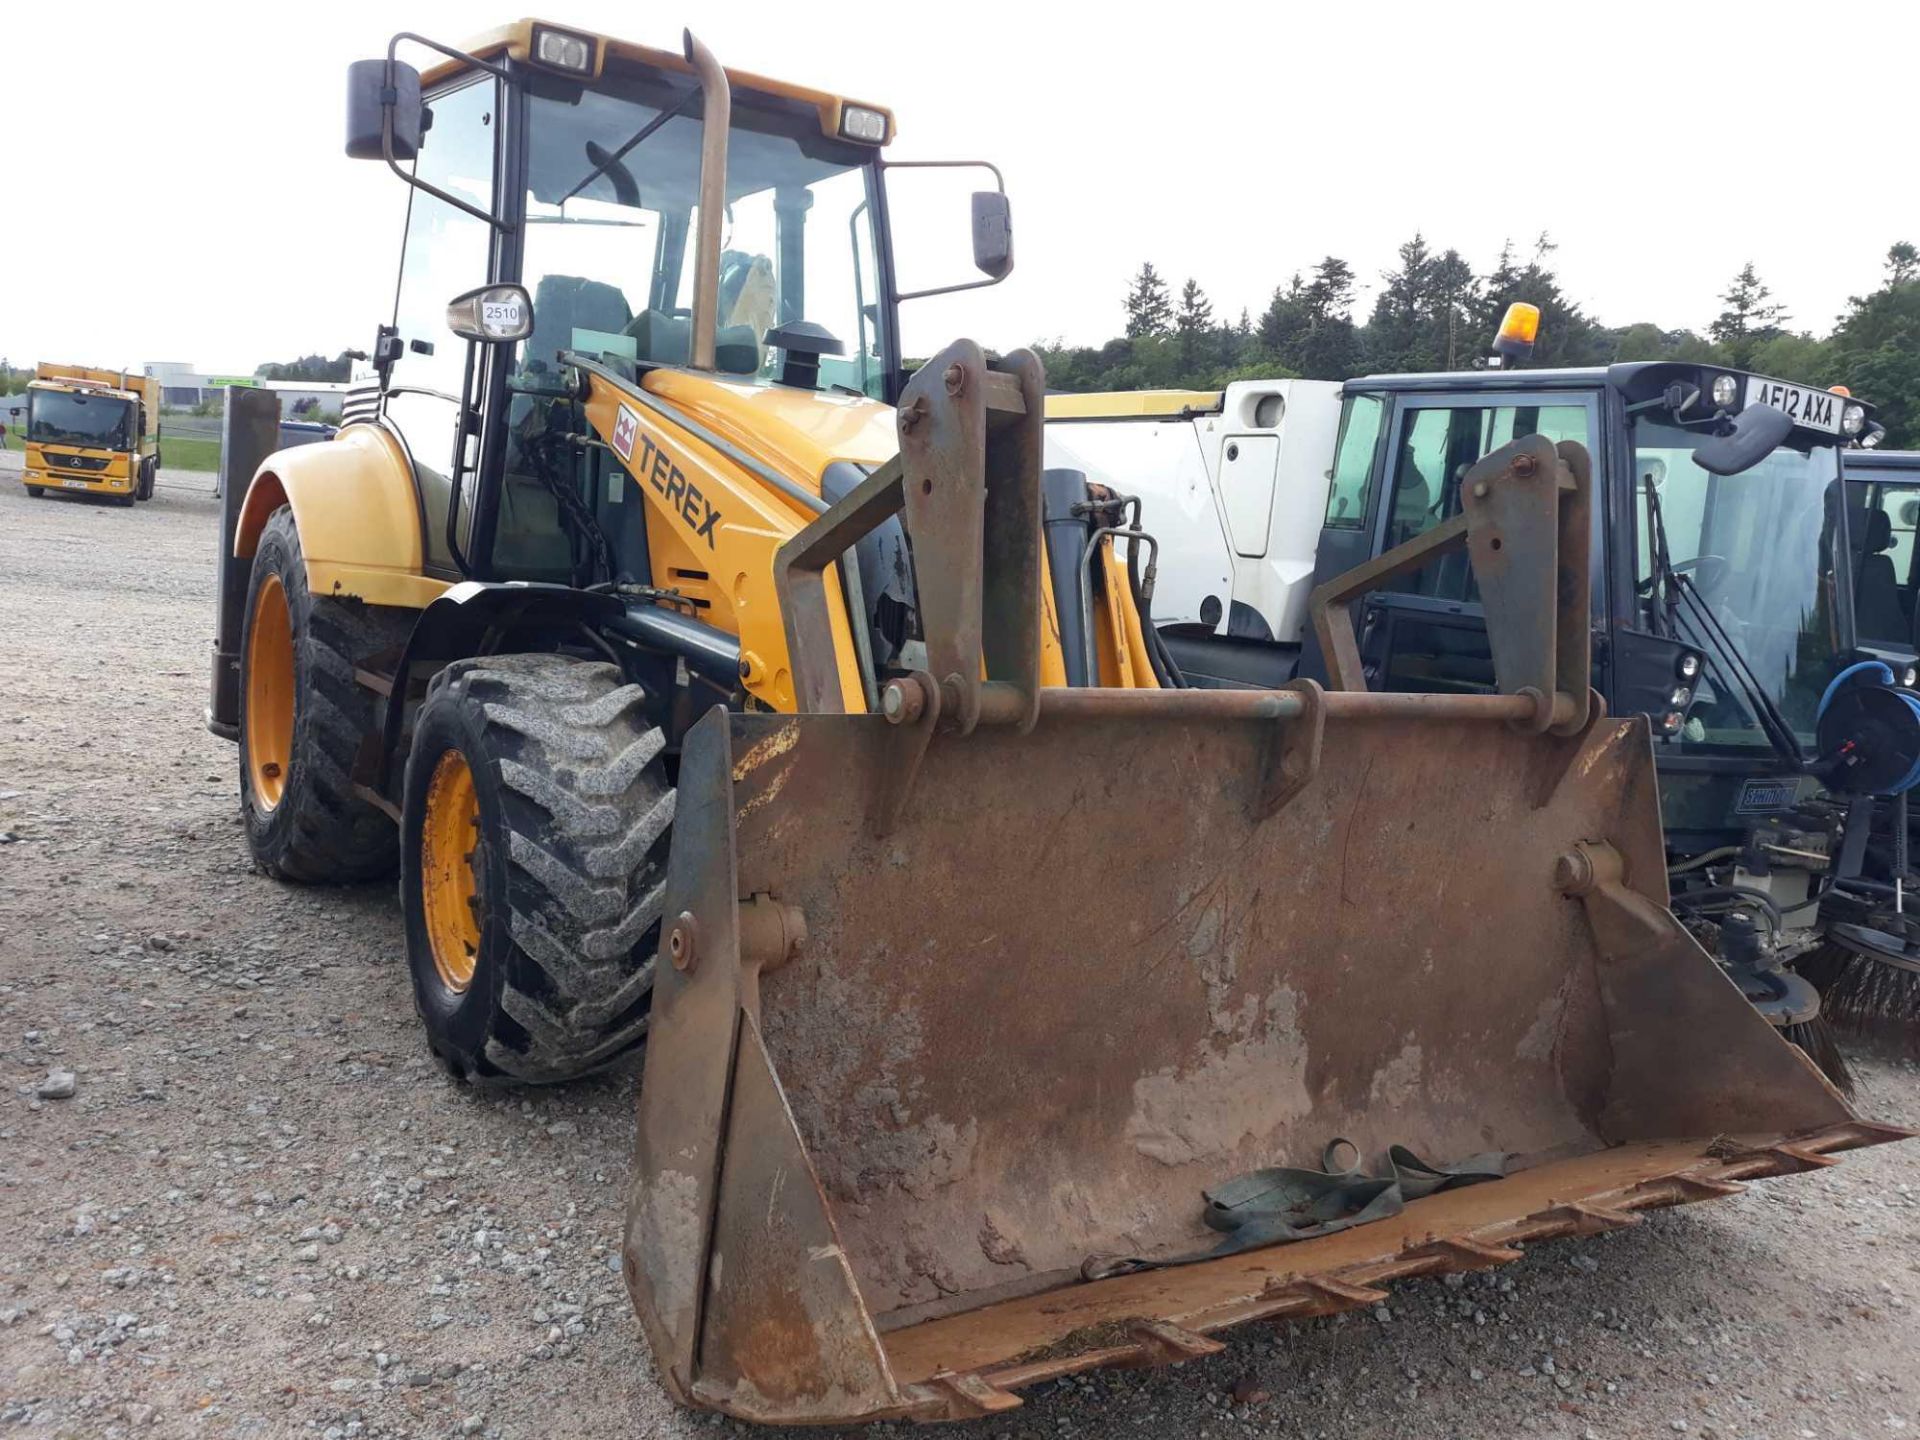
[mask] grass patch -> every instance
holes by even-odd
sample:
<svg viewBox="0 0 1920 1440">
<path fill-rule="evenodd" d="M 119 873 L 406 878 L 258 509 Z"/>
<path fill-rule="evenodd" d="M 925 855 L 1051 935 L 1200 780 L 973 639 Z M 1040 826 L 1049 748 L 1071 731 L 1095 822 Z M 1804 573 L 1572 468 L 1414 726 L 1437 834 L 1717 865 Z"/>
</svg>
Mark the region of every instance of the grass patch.
<svg viewBox="0 0 1920 1440">
<path fill-rule="evenodd" d="M 172 437 L 163 435 L 160 444 L 162 467 L 214 473 L 219 469 L 221 443 L 216 439 L 193 437 Z M 26 449 L 23 435 L 16 432 L 15 427 L 9 424 L 5 435 L 0 437 L 0 450 L 21 453 Z"/>
<path fill-rule="evenodd" d="M 159 445 L 162 468 L 211 472 L 218 471 L 221 445 L 218 440 L 194 438 L 171 437 L 163 434 Z"/>
</svg>

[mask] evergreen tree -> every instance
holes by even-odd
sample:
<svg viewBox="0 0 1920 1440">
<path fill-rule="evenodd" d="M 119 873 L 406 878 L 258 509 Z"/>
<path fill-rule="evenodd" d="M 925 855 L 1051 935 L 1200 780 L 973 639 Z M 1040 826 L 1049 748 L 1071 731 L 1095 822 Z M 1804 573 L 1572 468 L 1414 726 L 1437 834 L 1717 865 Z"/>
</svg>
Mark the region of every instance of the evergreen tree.
<svg viewBox="0 0 1920 1440">
<path fill-rule="evenodd" d="M 1471 322 L 1461 348 L 1464 357 L 1486 354 L 1508 305 L 1520 300 L 1541 308 L 1540 333 L 1529 365 L 1536 367 L 1602 364 L 1613 358 L 1610 337 L 1565 296 L 1549 260 L 1558 246 L 1544 233 L 1537 239 L 1533 256 L 1524 266 L 1516 261 L 1511 242 L 1506 243 L 1495 266 L 1480 282 L 1477 300 L 1466 310 Z"/>
<path fill-rule="evenodd" d="M 1914 247 L 1901 241 L 1888 252 L 1886 284 L 1865 297 L 1852 297 L 1829 342 L 1831 371 L 1826 383 L 1844 383 L 1859 397 L 1875 406 L 1877 421 L 1887 429 L 1886 448 L 1920 447 L 1920 272 Z"/>
<path fill-rule="evenodd" d="M 1184 371 L 1192 371 L 1200 357 L 1201 346 L 1212 327 L 1212 305 L 1194 279 L 1189 278 L 1182 288 L 1176 324 L 1180 342 L 1181 360 Z"/>
<path fill-rule="evenodd" d="M 1887 260 L 1889 286 L 1899 286 L 1920 278 L 1920 252 L 1912 243 L 1901 241 L 1892 245 L 1889 250 Z"/>
<path fill-rule="evenodd" d="M 1303 326 L 1301 309 L 1303 284 L 1300 274 L 1296 272 L 1286 287 L 1276 287 L 1268 305 L 1259 320 L 1256 333 L 1259 351 L 1276 358 L 1293 350 Z"/>
<path fill-rule="evenodd" d="M 1759 279 L 1750 260 L 1736 276 L 1729 290 L 1721 296 L 1724 308 L 1709 327 L 1709 335 L 1723 347 L 1729 363 L 1740 368 L 1749 368 L 1754 351 L 1762 343 L 1783 334 L 1782 323 L 1788 317 L 1783 307 L 1772 301 L 1770 291 Z"/>
<path fill-rule="evenodd" d="M 1463 368 L 1480 352 L 1472 322 L 1478 297 L 1478 281 L 1470 264 L 1455 249 L 1449 248 L 1430 263 L 1422 318 L 1425 360 L 1432 369 L 1451 370 Z"/>
<path fill-rule="evenodd" d="M 1433 260 L 1422 235 L 1418 233 L 1398 248 L 1399 268 L 1383 273 L 1384 284 L 1375 301 L 1373 312 L 1366 328 L 1365 345 L 1368 366 L 1375 371 L 1401 372 L 1428 369 L 1422 332 Z"/>
<path fill-rule="evenodd" d="M 1360 336 L 1351 315 L 1354 282 L 1352 269 L 1344 260 L 1328 255 L 1315 267 L 1312 278 L 1301 292 L 1299 300 L 1304 326 L 1296 355 L 1281 354 L 1281 360 L 1304 377 L 1342 381 L 1355 373 L 1361 364 Z"/>
<path fill-rule="evenodd" d="M 1134 338 L 1167 336 L 1172 329 L 1173 309 L 1165 283 L 1157 273 L 1151 263 L 1144 263 L 1134 279 L 1126 300 L 1126 337 Z"/>
</svg>

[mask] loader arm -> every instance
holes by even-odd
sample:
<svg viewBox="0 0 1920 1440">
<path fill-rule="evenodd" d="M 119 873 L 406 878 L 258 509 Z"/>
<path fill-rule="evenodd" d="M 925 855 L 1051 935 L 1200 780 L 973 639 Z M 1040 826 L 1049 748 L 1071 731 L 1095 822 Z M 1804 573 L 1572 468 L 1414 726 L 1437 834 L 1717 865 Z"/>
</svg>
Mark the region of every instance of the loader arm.
<svg viewBox="0 0 1920 1440">
<path fill-rule="evenodd" d="M 585 378 L 587 423 L 629 474 L 648 509 L 649 558 L 655 585 L 684 593 L 700 607 L 702 619 L 740 639 L 742 686 L 768 708 L 785 712 L 797 709 L 795 679 L 773 581 L 775 553 L 825 504 L 815 495 L 602 363 L 576 355 L 569 358 Z M 821 580 L 829 596 L 823 624 L 830 655 L 819 683 L 833 692 L 841 708 L 862 712 L 867 706 L 846 599 L 837 569 Z"/>
<path fill-rule="evenodd" d="M 1663 851 L 1647 726 L 1587 707 L 1569 586 L 1538 590 L 1545 567 L 1518 563 L 1503 605 L 1546 613 L 1500 695 L 1381 695 L 1300 684 L 1281 692 L 1058 689 L 1037 684 L 1031 648 L 1042 595 L 1032 357 L 992 364 L 963 342 L 919 371 L 902 400 L 900 458 L 788 541 L 777 572 L 802 714 L 708 714 L 686 736 L 622 1267 L 667 1389 L 678 1401 L 769 1424 L 970 1418 L 1015 1407 L 1021 1386 L 1096 1366 L 1166 1364 L 1217 1350 L 1214 1332 L 1251 1320 L 1316 1315 L 1377 1302 L 1391 1280 L 1506 1263 L 1524 1242 L 1633 1224 L 1639 1210 L 1732 1194 L 1743 1178 L 1820 1167 L 1833 1152 L 1906 1134 L 1866 1123 L 1747 1004 L 1665 907 Z M 1336 1135 L 1373 1158 L 1397 1143 L 1442 1161 L 1499 1150 L 1509 1177 L 1412 1201 L 1394 1218 L 1289 1245 L 1203 1257 L 1202 1191 L 1261 1167 L 1310 1165 Z M 831 713 L 828 566 L 865 527 L 903 514 L 926 607 L 928 665 L 888 685 L 881 714 Z M 1558 536 L 1586 481 L 1584 458 L 1520 444 L 1492 456 L 1488 500 L 1537 481 L 1548 493 L 1480 537 Z"/>
</svg>

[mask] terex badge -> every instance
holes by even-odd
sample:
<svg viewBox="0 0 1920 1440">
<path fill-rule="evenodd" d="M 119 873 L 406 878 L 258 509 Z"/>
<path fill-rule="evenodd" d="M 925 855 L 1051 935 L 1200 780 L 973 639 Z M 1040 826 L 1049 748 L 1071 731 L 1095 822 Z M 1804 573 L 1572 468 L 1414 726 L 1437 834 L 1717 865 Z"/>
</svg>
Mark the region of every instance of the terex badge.
<svg viewBox="0 0 1920 1440">
<path fill-rule="evenodd" d="M 638 428 L 638 412 L 621 403 L 611 438 L 612 447 L 623 461 L 631 461 Z"/>
</svg>

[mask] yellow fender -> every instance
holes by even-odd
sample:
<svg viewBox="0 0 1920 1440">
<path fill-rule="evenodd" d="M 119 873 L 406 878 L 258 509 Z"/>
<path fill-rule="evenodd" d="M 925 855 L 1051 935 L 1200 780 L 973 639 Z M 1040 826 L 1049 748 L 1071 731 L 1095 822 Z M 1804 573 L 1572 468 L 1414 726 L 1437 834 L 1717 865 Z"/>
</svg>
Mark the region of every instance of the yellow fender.
<svg viewBox="0 0 1920 1440">
<path fill-rule="evenodd" d="M 397 439 L 377 425 L 362 424 L 346 427 L 329 443 L 294 447 L 268 455 L 251 481 L 237 522 L 233 555 L 250 559 L 267 520 L 282 505 L 292 506 L 312 594 L 422 610 L 448 588 L 448 583 L 423 574 L 423 536 L 409 463 Z"/>
</svg>

